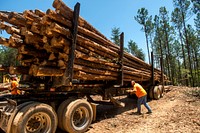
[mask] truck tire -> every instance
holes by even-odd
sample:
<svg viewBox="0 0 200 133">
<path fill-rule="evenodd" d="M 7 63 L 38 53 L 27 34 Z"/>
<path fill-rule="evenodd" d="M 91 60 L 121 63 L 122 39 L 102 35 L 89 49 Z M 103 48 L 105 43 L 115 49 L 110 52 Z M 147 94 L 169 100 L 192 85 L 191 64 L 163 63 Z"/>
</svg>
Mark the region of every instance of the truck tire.
<svg viewBox="0 0 200 133">
<path fill-rule="evenodd" d="M 72 97 L 70 98 L 69 98 L 61 103 L 58 108 L 57 112 L 58 120 L 58 127 L 63 130 L 64 130 L 63 123 L 63 114 L 65 113 L 63 113 L 65 109 L 66 107 L 67 109 L 67 107 L 71 102 L 76 100 L 78 98 Z"/>
<path fill-rule="evenodd" d="M 71 102 L 65 109 L 63 113 L 63 127 L 65 131 L 72 133 L 82 133 L 86 131 L 89 127 L 92 122 L 93 117 L 93 113 L 91 105 L 86 100 L 82 99 L 78 99 L 76 100 Z"/>
<path fill-rule="evenodd" d="M 159 88 L 161 92 L 161 97 L 165 96 L 164 95 L 164 87 L 161 85 L 159 85 Z"/>
<path fill-rule="evenodd" d="M 46 104 L 35 102 L 24 107 L 18 112 L 13 121 L 12 126 L 13 126 L 15 130 L 12 130 L 12 133 L 55 133 L 56 131 L 58 120 L 57 121 L 57 116 L 53 108 L 50 106 Z"/>
<path fill-rule="evenodd" d="M 19 111 L 20 110 L 24 107 L 34 102 L 35 101 L 27 101 L 29 102 L 25 102 L 21 104 L 19 104 L 12 114 L 9 120 L 7 127 L 7 131 L 5 132 L 11 133 L 9 132 L 14 133 L 12 132 L 16 130 L 14 126 L 12 126 L 13 121 L 16 115 Z"/>
<path fill-rule="evenodd" d="M 155 100 L 156 99 L 157 100 L 161 98 L 161 93 L 162 93 L 159 87 L 157 86 L 155 86 L 153 90 L 153 95 Z"/>
<path fill-rule="evenodd" d="M 149 95 L 150 99 L 156 99 L 157 100 L 161 98 L 162 96 L 162 88 L 159 86 L 151 86 L 151 87 L 149 91 Z"/>
</svg>

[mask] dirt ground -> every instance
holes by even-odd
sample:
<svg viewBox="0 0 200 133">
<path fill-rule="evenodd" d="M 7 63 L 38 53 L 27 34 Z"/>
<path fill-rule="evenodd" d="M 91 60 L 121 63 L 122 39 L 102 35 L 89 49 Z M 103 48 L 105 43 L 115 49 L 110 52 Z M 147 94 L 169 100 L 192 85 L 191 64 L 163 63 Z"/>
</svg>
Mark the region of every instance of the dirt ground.
<svg viewBox="0 0 200 133">
<path fill-rule="evenodd" d="M 162 98 L 158 100 L 153 100 L 148 102 L 153 112 L 152 114 L 146 114 L 147 110 L 143 105 L 142 108 L 142 115 L 135 114 L 136 110 L 136 99 L 133 99 L 125 97 L 116 97 L 127 105 L 123 108 L 118 108 L 111 105 L 99 105 L 97 108 L 97 120 L 91 124 L 90 128 L 88 129 L 87 133 L 200 133 L 200 88 L 178 87 L 170 87 Z M 58 131 L 55 133 L 63 133 L 62 131 Z"/>
<path fill-rule="evenodd" d="M 143 105 L 142 108 L 142 115 L 135 115 L 136 109 L 136 99 L 125 98 L 120 101 L 125 102 L 126 106 L 125 108 L 116 108 L 112 106 L 107 106 L 107 108 L 98 107 L 97 117 L 97 121 L 92 124 L 87 132 L 88 133 L 200 133 L 200 88 L 176 87 L 170 87 L 162 98 L 158 100 L 153 100 L 148 102 L 153 112 L 151 115 L 146 114 L 147 110 Z"/>
</svg>

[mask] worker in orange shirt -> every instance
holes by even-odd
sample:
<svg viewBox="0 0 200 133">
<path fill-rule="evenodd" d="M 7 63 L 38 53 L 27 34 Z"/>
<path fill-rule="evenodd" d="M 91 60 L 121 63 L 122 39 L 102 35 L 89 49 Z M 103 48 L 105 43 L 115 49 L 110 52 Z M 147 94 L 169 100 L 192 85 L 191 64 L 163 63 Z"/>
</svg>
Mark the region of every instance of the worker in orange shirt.
<svg viewBox="0 0 200 133">
<path fill-rule="evenodd" d="M 146 108 L 147 108 L 148 112 L 146 113 L 151 114 L 152 112 L 152 111 L 150 107 L 147 102 L 147 93 L 141 85 L 137 83 L 134 82 L 136 81 L 131 81 L 131 83 L 133 87 L 133 88 L 132 92 L 135 93 L 138 98 L 137 103 L 137 112 L 139 115 L 142 114 L 141 111 L 141 106 L 143 103 Z"/>
<path fill-rule="evenodd" d="M 10 77 L 11 81 L 11 87 L 9 89 L 12 95 L 16 95 L 20 94 L 20 90 L 18 90 L 18 88 L 19 84 L 16 76 L 12 76 Z"/>
</svg>

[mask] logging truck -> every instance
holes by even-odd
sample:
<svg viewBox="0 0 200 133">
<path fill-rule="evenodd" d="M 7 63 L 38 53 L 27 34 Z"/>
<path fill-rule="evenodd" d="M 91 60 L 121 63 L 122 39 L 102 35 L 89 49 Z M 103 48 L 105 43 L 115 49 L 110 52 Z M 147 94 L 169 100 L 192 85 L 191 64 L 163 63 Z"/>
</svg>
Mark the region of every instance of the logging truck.
<svg viewBox="0 0 200 133">
<path fill-rule="evenodd" d="M 22 93 L 18 95 L 12 95 L 8 93 L 4 94 L 0 94 L 0 128 L 7 133 L 56 133 L 57 126 L 64 131 L 72 133 L 85 132 L 93 121 L 96 119 L 96 111 L 98 104 L 110 103 L 123 108 L 124 104 L 115 98 L 116 96 L 129 95 L 126 91 L 131 88 L 131 80 L 138 82 L 147 90 L 150 98 L 159 99 L 163 93 L 163 84 L 164 78 L 162 70 L 155 69 L 153 63 L 153 53 L 152 56 L 152 65 L 148 64 L 141 60 L 124 51 L 124 34 L 120 34 L 120 46 L 115 45 L 105 37 L 79 15 L 80 5 L 78 2 L 73 11 L 60 0 L 54 0 L 53 7 L 56 8 L 56 11 L 49 9 L 45 13 L 39 10 L 27 10 L 22 13 L 0 11 L 0 29 L 4 30 L 11 35 L 9 39 L 0 37 L 0 44 L 9 47 L 15 48 L 19 51 L 17 58 L 20 62 L 20 66 L 1 67 L 0 70 L 12 74 L 20 75 L 20 85 L 18 88 Z M 95 100 L 92 96 L 101 96 L 101 100 Z M 3 86 L 1 89 L 5 89 Z"/>
</svg>

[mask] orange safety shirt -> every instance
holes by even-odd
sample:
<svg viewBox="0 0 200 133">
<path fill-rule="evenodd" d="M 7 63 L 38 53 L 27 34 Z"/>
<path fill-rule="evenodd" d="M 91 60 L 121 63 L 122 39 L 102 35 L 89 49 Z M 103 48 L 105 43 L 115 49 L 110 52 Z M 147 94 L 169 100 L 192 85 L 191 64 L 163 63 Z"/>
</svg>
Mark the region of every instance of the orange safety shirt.
<svg viewBox="0 0 200 133">
<path fill-rule="evenodd" d="M 18 85 L 19 85 L 17 81 L 12 81 L 11 84 L 11 94 L 13 95 L 17 95 L 18 93 L 18 88 L 17 90 Z"/>
<path fill-rule="evenodd" d="M 138 98 L 142 97 L 143 96 L 147 95 L 147 93 L 141 85 L 137 83 L 136 82 L 133 88 L 133 90 Z"/>
</svg>

